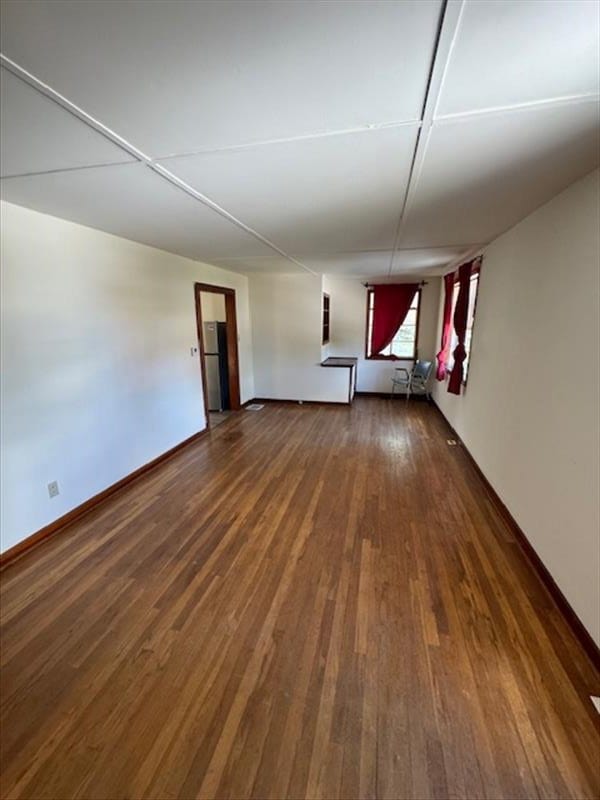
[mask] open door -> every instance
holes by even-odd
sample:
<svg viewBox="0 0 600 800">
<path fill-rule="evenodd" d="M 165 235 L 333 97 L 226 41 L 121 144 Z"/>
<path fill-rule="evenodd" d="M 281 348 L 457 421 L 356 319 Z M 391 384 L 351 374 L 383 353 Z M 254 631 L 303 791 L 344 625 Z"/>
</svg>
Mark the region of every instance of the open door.
<svg viewBox="0 0 600 800">
<path fill-rule="evenodd" d="M 210 413 L 228 410 L 235 411 L 241 409 L 240 398 L 238 345 L 235 290 L 229 288 L 199 283 L 195 283 L 196 316 L 205 411 L 207 424 L 210 428 Z M 219 311 L 209 311 L 205 313 L 215 319 L 205 319 L 203 312 L 203 293 L 205 298 L 204 306 L 205 310 L 209 307 L 216 309 L 222 307 L 222 302 L 207 305 L 205 292 L 214 297 L 213 300 L 224 300 L 224 315 Z"/>
</svg>

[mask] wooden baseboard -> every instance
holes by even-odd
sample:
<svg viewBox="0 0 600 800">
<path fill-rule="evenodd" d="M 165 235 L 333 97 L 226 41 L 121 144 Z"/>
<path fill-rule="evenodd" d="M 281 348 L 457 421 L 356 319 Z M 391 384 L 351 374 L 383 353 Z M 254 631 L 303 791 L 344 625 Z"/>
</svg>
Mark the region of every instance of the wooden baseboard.
<svg viewBox="0 0 600 800">
<path fill-rule="evenodd" d="M 565 620 L 580 643 L 596 669 L 600 671 L 600 649 L 568 601 L 531 543 L 489 481 L 459 436 L 437 404 L 432 397 L 432 404 L 443 419 L 449 429 L 452 438 L 459 442 L 464 453 L 483 486 L 490 499 L 514 536 L 516 541 Z"/>
<path fill-rule="evenodd" d="M 391 392 L 356 391 L 354 396 L 363 397 L 374 397 L 386 399 L 401 400 L 406 402 L 406 393 L 395 392 L 392 397 Z M 408 400 L 413 400 L 426 401 L 426 395 L 422 394 L 411 394 Z"/>
<path fill-rule="evenodd" d="M 61 532 L 70 525 L 108 499 L 114 494 L 173 456 L 181 450 L 209 433 L 207 428 L 188 438 L 177 445 L 118 481 L 36 532 L 7 550 L 0 555 L 0 568 L 2 569 L 12 564 L 20 557 L 49 538 Z"/>
</svg>

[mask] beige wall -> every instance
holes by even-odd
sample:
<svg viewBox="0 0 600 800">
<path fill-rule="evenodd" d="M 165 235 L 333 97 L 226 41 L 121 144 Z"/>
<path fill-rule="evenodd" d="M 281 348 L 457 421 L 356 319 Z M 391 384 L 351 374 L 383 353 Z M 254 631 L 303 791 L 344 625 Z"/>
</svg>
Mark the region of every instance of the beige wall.
<svg viewBox="0 0 600 800">
<path fill-rule="evenodd" d="M 2 203 L 2 225 L 2 509 L 1 550 L 5 550 L 206 426 L 199 360 L 190 350 L 197 345 L 194 291 L 195 281 L 227 286 L 236 289 L 242 402 L 254 396 L 252 354 L 247 281 L 246 277 L 20 207 Z M 46 484 L 57 479 L 61 494 L 50 501 Z"/>
<path fill-rule="evenodd" d="M 599 172 L 580 180 L 492 243 L 485 251 L 478 300 L 468 385 L 463 396 L 448 395 L 445 384 L 436 384 L 434 398 L 528 538 L 589 632 L 600 642 L 599 387 Z"/>
<path fill-rule="evenodd" d="M 359 358 L 358 391 L 388 392 L 391 388 L 391 377 L 396 366 L 410 366 L 411 362 L 396 362 L 366 361 L 364 357 L 366 314 L 366 290 L 359 280 L 300 274 L 287 275 L 257 274 L 249 276 L 250 299 L 254 348 L 254 372 L 257 397 L 346 402 L 348 385 L 346 370 L 319 368 L 319 362 L 329 356 L 353 356 Z M 431 278 L 423 289 L 418 341 L 420 357 L 433 359 L 436 351 L 437 319 L 439 300 L 440 278 Z M 330 342 L 322 347 L 321 340 L 322 300 L 323 292 L 330 294 Z"/>
<path fill-rule="evenodd" d="M 388 392 L 391 388 L 391 380 L 395 367 L 402 366 L 411 367 L 413 362 L 391 362 L 365 360 L 366 290 L 359 280 L 325 276 L 324 281 L 324 289 L 330 296 L 330 343 L 324 349 L 324 356 L 359 356 L 357 391 Z M 437 350 L 436 345 L 440 284 L 440 278 L 429 278 L 422 291 L 421 308 L 419 319 L 418 344 L 418 354 L 421 359 L 433 359 Z M 412 279 L 403 277 L 402 280 L 408 282 Z"/>
<path fill-rule="evenodd" d="M 333 402 L 347 402 L 349 381 L 347 369 L 319 367 L 322 358 L 321 337 L 321 317 L 323 282 L 321 277 L 305 273 L 292 274 L 257 274 L 249 276 L 249 282 L 254 350 L 254 371 L 256 396 L 262 398 Z"/>
</svg>

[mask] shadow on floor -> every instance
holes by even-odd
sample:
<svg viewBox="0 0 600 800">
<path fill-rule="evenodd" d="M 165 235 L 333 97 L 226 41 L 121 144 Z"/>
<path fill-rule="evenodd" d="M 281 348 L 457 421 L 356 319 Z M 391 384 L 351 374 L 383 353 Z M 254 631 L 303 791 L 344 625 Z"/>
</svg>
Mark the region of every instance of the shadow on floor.
<svg viewBox="0 0 600 800">
<path fill-rule="evenodd" d="M 213 428 L 217 426 L 227 419 L 233 412 L 228 410 L 220 412 L 209 412 L 209 417 L 210 427 Z"/>
</svg>

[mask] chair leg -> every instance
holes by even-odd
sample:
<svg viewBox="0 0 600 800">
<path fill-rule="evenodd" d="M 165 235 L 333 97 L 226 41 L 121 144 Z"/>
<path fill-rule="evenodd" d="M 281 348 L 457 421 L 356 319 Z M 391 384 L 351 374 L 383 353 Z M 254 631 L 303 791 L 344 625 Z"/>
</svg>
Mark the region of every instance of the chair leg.
<svg viewBox="0 0 600 800">
<path fill-rule="evenodd" d="M 390 395 L 390 400 L 393 400 L 394 395 L 395 385 L 393 381 L 392 382 L 392 387 Z"/>
</svg>

